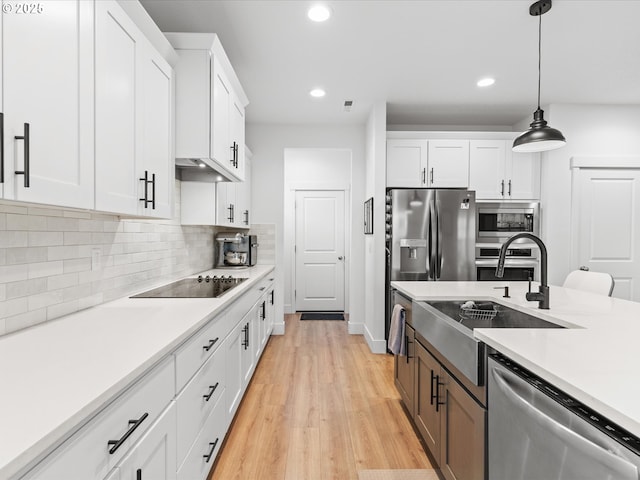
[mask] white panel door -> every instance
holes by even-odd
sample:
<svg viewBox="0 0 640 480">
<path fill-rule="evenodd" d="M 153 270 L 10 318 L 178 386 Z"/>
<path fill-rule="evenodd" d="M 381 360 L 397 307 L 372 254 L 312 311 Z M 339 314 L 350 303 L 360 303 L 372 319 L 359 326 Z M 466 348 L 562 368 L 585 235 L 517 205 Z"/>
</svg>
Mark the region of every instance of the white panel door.
<svg viewBox="0 0 640 480">
<path fill-rule="evenodd" d="M 16 11 L 2 15 L 2 44 L 5 157 L 4 197 L 23 201 L 93 209 L 93 188 L 94 184 L 93 149 L 93 2 L 81 1 L 52 1 L 43 2 L 3 2 Z M 16 9 L 20 6 L 40 8 L 33 13 L 22 14 Z M 25 146 L 28 142 L 29 156 L 25 155 Z M 25 124 L 29 125 L 27 135 Z M 24 183 L 28 176 L 28 186 Z"/>
<path fill-rule="evenodd" d="M 586 266 L 592 271 L 610 273 L 615 281 L 613 296 L 640 302 L 640 170 L 628 170 L 580 169 L 577 173 L 577 195 L 573 197 L 578 203 L 576 211 L 578 224 L 576 242 L 578 264 L 573 267 Z"/>
<path fill-rule="evenodd" d="M 296 210 L 295 269 L 296 286 L 295 305 L 297 311 L 344 311 L 345 259 L 345 231 L 344 226 L 345 196 L 343 191 L 297 191 L 296 196 Z"/>
</svg>

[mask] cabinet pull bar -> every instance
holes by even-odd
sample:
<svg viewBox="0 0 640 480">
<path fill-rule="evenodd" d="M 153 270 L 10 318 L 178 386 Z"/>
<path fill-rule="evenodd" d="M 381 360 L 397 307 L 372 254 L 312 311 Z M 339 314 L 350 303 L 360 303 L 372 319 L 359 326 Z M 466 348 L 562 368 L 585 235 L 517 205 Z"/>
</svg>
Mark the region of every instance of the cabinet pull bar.
<svg viewBox="0 0 640 480">
<path fill-rule="evenodd" d="M 244 223 L 246 224 L 244 225 L 249 225 L 249 210 L 245 210 L 244 212 L 245 218 Z"/>
<path fill-rule="evenodd" d="M 217 388 L 219 384 L 219 382 L 212 386 L 209 386 L 210 390 L 208 393 L 208 394 L 203 395 L 203 398 L 208 402 L 211 398 L 213 394 Z"/>
<path fill-rule="evenodd" d="M 508 195 L 511 196 L 512 188 L 512 183 L 511 178 L 508 182 Z"/>
<path fill-rule="evenodd" d="M 431 168 L 430 173 L 430 182 L 432 186 L 434 182 L 434 168 Z"/>
<path fill-rule="evenodd" d="M 142 469 L 137 469 L 136 474 L 136 480 L 142 480 Z"/>
<path fill-rule="evenodd" d="M 217 439 L 213 442 L 210 442 L 209 445 L 211 448 L 207 455 L 203 455 L 204 460 L 205 459 L 206 464 L 207 463 L 211 460 L 211 458 L 219 440 L 219 438 L 215 438 Z"/>
<path fill-rule="evenodd" d="M 423 168 L 422 171 L 422 184 L 426 184 L 426 168 Z"/>
<path fill-rule="evenodd" d="M 270 304 L 273 305 L 274 305 L 274 290 L 272 290 L 270 296 L 271 294 Z"/>
<path fill-rule="evenodd" d="M 233 204 L 231 204 L 231 223 L 235 223 L 235 205 Z"/>
<path fill-rule="evenodd" d="M 438 394 L 434 394 L 434 381 L 436 377 L 433 370 L 431 370 L 431 376 L 430 395 L 430 404 L 433 405 L 434 403 L 434 399 L 436 399 Z"/>
<path fill-rule="evenodd" d="M 151 185 L 152 183 L 152 199 L 151 201 L 152 209 L 156 210 L 155 209 L 156 189 L 156 176 L 154 172 L 152 175 Z"/>
<path fill-rule="evenodd" d="M 4 183 L 4 114 L 0 111 L 0 183 Z"/>
<path fill-rule="evenodd" d="M 505 197 L 504 196 L 505 183 L 503 179 L 501 182 L 501 196 Z"/>
<path fill-rule="evenodd" d="M 148 203 L 148 182 L 149 184 L 148 177 L 148 172 L 149 171 L 145 170 L 144 175 L 145 176 L 139 179 L 139 180 L 144 182 L 144 198 L 140 198 L 139 201 L 144 202 L 144 207 L 146 210 Z"/>
<path fill-rule="evenodd" d="M 208 352 L 219 339 L 219 337 L 214 338 L 216 339 L 211 339 L 209 340 L 209 344 L 202 347 L 204 350 Z"/>
<path fill-rule="evenodd" d="M 142 423 L 149 415 L 146 411 L 139 419 L 135 420 L 129 420 L 130 427 L 124 435 L 118 440 L 108 440 L 108 446 L 112 446 L 109 450 L 109 454 L 115 453 L 120 447 L 129 437 Z"/>
<path fill-rule="evenodd" d="M 230 148 L 232 156 L 231 157 L 230 162 L 232 166 L 235 166 L 235 158 L 236 146 L 236 142 L 234 141 Z"/>
<path fill-rule="evenodd" d="M 30 127 L 29 123 L 24 123 L 24 134 L 20 136 L 13 137 L 17 140 L 24 140 L 24 170 L 13 172 L 17 175 L 24 175 L 24 187 L 29 189 L 30 185 Z"/>
<path fill-rule="evenodd" d="M 439 406 L 443 405 L 447 402 L 441 402 L 440 400 L 440 396 L 439 389 L 440 391 L 440 386 L 444 386 L 444 384 L 440 382 L 440 377 L 441 376 L 437 375 L 435 377 L 436 385 L 435 404 L 437 413 L 439 410 Z"/>
</svg>

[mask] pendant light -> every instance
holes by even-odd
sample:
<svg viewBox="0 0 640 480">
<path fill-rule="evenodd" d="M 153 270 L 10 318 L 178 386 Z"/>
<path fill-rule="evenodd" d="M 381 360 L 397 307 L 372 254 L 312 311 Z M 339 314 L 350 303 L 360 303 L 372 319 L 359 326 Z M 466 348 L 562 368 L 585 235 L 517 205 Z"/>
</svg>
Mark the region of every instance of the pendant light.
<svg viewBox="0 0 640 480">
<path fill-rule="evenodd" d="M 552 150 L 562 147 L 566 144 L 566 140 L 560 131 L 549 126 L 543 116 L 544 113 L 540 106 L 541 50 L 541 21 L 542 15 L 550 10 L 552 6 L 552 0 L 539 0 L 531 5 L 529 10 L 530 16 L 539 16 L 538 53 L 538 103 L 537 110 L 533 113 L 534 120 L 530 125 L 530 129 L 524 132 L 515 139 L 512 148 L 513 152 L 538 152 Z"/>
</svg>

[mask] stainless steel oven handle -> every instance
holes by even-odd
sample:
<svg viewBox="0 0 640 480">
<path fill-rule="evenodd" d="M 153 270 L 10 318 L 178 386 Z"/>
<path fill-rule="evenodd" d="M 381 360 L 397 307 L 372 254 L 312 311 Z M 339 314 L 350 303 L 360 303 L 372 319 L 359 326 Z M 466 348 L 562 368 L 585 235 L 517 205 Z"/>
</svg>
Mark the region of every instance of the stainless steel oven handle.
<svg viewBox="0 0 640 480">
<path fill-rule="evenodd" d="M 617 465 L 616 471 L 630 469 L 637 472 L 636 466 L 621 457 L 612 453 L 604 447 L 586 438 L 550 417 L 544 412 L 532 404 L 517 392 L 508 382 L 519 384 L 528 385 L 510 372 L 492 368 L 491 373 L 498 387 L 506 399 L 520 412 L 518 416 L 525 424 L 530 418 L 541 429 L 560 439 L 563 444 L 570 445 L 572 449 L 576 449 L 581 451 L 600 465 Z M 565 408 L 558 404 L 559 409 Z"/>
</svg>

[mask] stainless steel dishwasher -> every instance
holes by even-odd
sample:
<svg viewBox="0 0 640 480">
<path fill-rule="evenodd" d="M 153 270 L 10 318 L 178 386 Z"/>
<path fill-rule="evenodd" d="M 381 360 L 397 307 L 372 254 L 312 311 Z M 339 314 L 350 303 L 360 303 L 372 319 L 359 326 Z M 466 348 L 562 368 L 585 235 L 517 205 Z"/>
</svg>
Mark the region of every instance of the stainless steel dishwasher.
<svg viewBox="0 0 640 480">
<path fill-rule="evenodd" d="M 509 359 L 500 354 L 493 354 L 489 356 L 488 370 L 488 418 L 489 426 L 488 453 L 489 459 L 488 476 L 492 480 L 638 480 L 640 467 L 640 443 L 639 439 Z"/>
</svg>

